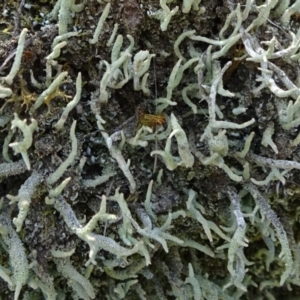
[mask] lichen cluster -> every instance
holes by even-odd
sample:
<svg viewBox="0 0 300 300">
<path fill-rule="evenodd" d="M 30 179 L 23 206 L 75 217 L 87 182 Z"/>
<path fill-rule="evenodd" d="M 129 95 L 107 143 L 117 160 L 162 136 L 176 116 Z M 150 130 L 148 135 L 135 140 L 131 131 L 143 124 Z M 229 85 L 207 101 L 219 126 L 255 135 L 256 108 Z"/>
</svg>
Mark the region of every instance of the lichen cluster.
<svg viewBox="0 0 300 300">
<path fill-rule="evenodd" d="M 298 206 L 300 158 L 299 154 L 300 98 L 300 0 L 244 0 L 240 1 L 220 0 L 89 0 L 40 0 L 33 4 L 7 0 L 0 4 L 0 140 L 2 147 L 0 158 L 0 299 L 143 299 L 195 299 L 297 299 L 300 294 L 299 210 Z"/>
</svg>

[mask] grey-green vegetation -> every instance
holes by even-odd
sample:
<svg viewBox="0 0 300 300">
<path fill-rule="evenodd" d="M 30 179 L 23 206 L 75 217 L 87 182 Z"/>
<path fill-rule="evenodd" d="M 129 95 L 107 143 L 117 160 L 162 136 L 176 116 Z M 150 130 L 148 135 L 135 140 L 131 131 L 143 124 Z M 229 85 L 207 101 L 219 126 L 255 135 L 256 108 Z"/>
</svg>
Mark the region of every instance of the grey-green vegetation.
<svg viewBox="0 0 300 300">
<path fill-rule="evenodd" d="M 300 0 L 123 0 L 41 0 L 33 2 L 5 0 L 0 3 L 0 138 L 2 148 L 0 159 L 0 299 L 112 299 L 181 299 L 294 299 L 300 297 L 299 199 L 300 87 Z"/>
</svg>

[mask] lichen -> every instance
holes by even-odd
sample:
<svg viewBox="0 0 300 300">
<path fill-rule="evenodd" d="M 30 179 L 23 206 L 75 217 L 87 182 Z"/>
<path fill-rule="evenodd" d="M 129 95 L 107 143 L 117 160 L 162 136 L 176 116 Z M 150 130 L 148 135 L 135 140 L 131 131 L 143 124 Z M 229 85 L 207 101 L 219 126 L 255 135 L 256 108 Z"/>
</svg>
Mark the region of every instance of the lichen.
<svg viewBox="0 0 300 300">
<path fill-rule="evenodd" d="M 2 146 L 0 157 L 0 242 L 1 246 L 0 267 L 1 287 L 0 298 L 7 299 L 192 299 L 275 299 L 298 297 L 300 270 L 298 184 L 300 165 L 298 127 L 300 123 L 300 58 L 299 1 L 255 0 L 232 1 L 210 0 L 95 0 L 85 1 L 63 0 L 41 0 L 33 4 L 7 0 L 0 3 L 0 139 Z"/>
</svg>

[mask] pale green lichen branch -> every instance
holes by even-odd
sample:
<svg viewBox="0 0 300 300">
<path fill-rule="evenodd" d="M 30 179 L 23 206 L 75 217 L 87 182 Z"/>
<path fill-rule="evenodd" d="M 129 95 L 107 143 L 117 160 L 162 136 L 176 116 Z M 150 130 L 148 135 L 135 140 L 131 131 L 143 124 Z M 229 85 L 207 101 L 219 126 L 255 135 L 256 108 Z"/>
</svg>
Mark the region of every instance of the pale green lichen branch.
<svg viewBox="0 0 300 300">
<path fill-rule="evenodd" d="M 69 251 L 54 250 L 53 248 L 51 251 L 51 255 L 56 258 L 66 258 L 72 256 L 75 252 L 76 248 L 74 248 Z"/>
<path fill-rule="evenodd" d="M 246 158 L 245 157 L 248 153 L 250 149 L 251 145 L 251 143 L 255 134 L 254 132 L 251 132 L 249 136 L 246 139 L 245 143 L 244 148 L 241 152 L 237 152 L 237 155 L 242 158 Z"/>
<path fill-rule="evenodd" d="M 81 231 L 85 234 L 90 234 L 94 229 L 99 221 L 102 222 L 110 221 L 114 222 L 117 220 L 117 216 L 113 214 L 109 214 L 106 212 L 107 204 L 107 199 L 105 195 L 102 195 L 101 200 L 100 208 L 99 210 L 84 227 L 85 228 Z"/>
<path fill-rule="evenodd" d="M 256 19 L 255 18 L 251 24 L 250 24 L 246 30 L 248 32 L 252 30 L 253 28 L 257 28 L 261 26 L 266 23 L 269 17 L 272 8 L 273 9 L 275 7 L 278 2 L 278 0 L 266 0 L 266 2 L 262 5 L 256 7 L 259 12 L 259 13 Z"/>
<path fill-rule="evenodd" d="M 37 99 L 35 103 L 30 110 L 30 112 L 31 114 L 40 107 L 48 96 L 55 92 L 55 91 L 63 81 L 66 77 L 68 74 L 68 72 L 64 71 L 66 72 L 61 72 L 48 87 L 45 91 L 42 92 L 42 93 Z"/>
<path fill-rule="evenodd" d="M 9 146 L 14 149 L 15 153 L 21 153 L 23 159 L 25 163 L 28 170 L 32 169 L 31 168 L 31 167 L 27 151 L 31 146 L 33 141 L 33 133 L 37 128 L 37 122 L 35 119 L 31 119 L 31 124 L 27 125 L 27 121 L 25 118 L 23 121 L 19 119 L 17 113 L 14 113 L 14 120 L 12 120 L 12 124 L 11 129 L 14 130 L 15 128 L 19 128 L 23 134 L 23 139 L 22 141 L 10 143 Z"/>
<path fill-rule="evenodd" d="M 167 253 L 169 252 L 166 240 L 169 240 L 178 244 L 180 244 L 184 242 L 180 239 L 172 235 L 165 232 L 167 230 L 172 228 L 174 226 L 171 226 L 172 215 L 169 213 L 168 217 L 164 224 L 159 228 L 158 227 L 154 227 L 153 229 L 147 227 L 142 229 L 138 224 L 138 223 L 131 219 L 131 221 L 138 233 L 147 238 L 153 239 L 159 242 Z"/>
<path fill-rule="evenodd" d="M 94 44 L 98 42 L 99 36 L 101 32 L 105 21 L 108 16 L 110 10 L 111 4 L 109 3 L 107 3 L 102 13 L 100 18 L 99 19 L 98 24 L 94 33 L 93 38 L 89 40 L 90 45 L 91 44 Z"/>
<path fill-rule="evenodd" d="M 270 183 L 270 181 L 280 180 L 283 185 L 285 185 L 286 181 L 287 180 L 283 177 L 291 170 L 285 170 L 280 173 L 280 172 L 277 168 L 273 167 L 271 167 L 271 170 L 269 174 L 266 178 L 267 179 L 259 181 L 252 178 L 251 177 L 251 182 L 252 182 L 257 185 L 264 186 L 262 185 L 266 185 Z"/>
<path fill-rule="evenodd" d="M 102 184 L 102 183 L 106 182 L 117 173 L 114 171 L 107 170 L 106 173 L 93 179 L 87 179 L 82 181 L 83 186 L 86 188 L 95 187 Z"/>
<path fill-rule="evenodd" d="M 162 9 L 162 10 L 159 11 L 154 13 L 149 13 L 147 14 L 151 17 L 155 17 L 155 18 L 160 20 L 161 24 L 160 23 L 160 27 L 162 31 L 166 31 L 170 21 L 172 17 L 173 16 L 175 15 L 179 8 L 178 6 L 171 10 L 170 9 L 167 5 L 167 0 L 160 0 L 160 5 Z"/>
<path fill-rule="evenodd" d="M 180 58 L 177 62 L 172 70 L 171 75 L 170 73 L 167 89 L 167 99 L 171 100 L 173 91 L 179 84 L 183 76 L 183 72 L 188 68 L 194 63 L 199 61 L 199 58 L 192 58 L 189 60 L 182 66 L 181 65 L 182 60 Z M 162 111 L 163 110 L 158 108 L 158 112 L 161 113 Z"/>
<path fill-rule="evenodd" d="M 191 168 L 194 163 L 194 158 L 190 151 L 188 141 L 185 133 L 179 124 L 175 116 L 171 113 L 171 125 L 173 130 L 167 139 L 164 151 L 160 150 L 156 150 L 151 152 L 151 156 L 156 154 L 161 155 L 164 162 L 166 166 L 169 170 L 173 170 L 179 166 L 182 166 L 187 168 Z M 174 135 L 176 139 L 178 146 L 178 150 L 181 160 L 177 157 L 173 157 L 171 153 L 171 142 Z"/>
<path fill-rule="evenodd" d="M 68 32 L 64 34 L 58 36 L 54 38 L 52 45 L 51 44 L 51 48 L 53 51 L 55 47 L 60 43 L 67 40 L 71 37 L 77 36 L 81 33 L 75 31 L 73 32 Z"/>
<path fill-rule="evenodd" d="M 118 30 L 119 26 L 120 25 L 116 23 L 114 26 L 114 28 L 108 41 L 106 44 L 107 47 L 111 47 L 112 46 Z"/>
<path fill-rule="evenodd" d="M 199 5 L 201 2 L 201 0 L 183 0 L 183 4 L 182 11 L 184 13 L 189 13 L 192 7 L 193 7 L 194 12 L 195 11 L 199 11 Z"/>
<path fill-rule="evenodd" d="M 19 37 L 18 44 L 16 51 L 14 62 L 11 68 L 10 72 L 6 77 L 2 78 L 1 79 L 5 81 L 8 85 L 11 85 L 20 68 L 22 56 L 23 55 L 24 47 L 25 42 L 26 34 L 28 31 L 28 29 L 24 28 L 21 33 Z"/>
<path fill-rule="evenodd" d="M 26 172 L 27 168 L 25 162 L 24 164 L 24 160 L 21 159 L 21 160 L 14 162 L 4 163 L 0 164 L 0 178 L 3 177 L 13 176 L 19 174 Z"/>
<path fill-rule="evenodd" d="M 65 161 L 61 163 L 61 164 L 54 173 L 53 173 L 48 177 L 47 182 L 48 185 L 52 185 L 58 181 L 63 175 L 64 173 L 70 165 L 74 162 L 77 152 L 78 144 L 77 139 L 75 133 L 76 123 L 78 122 L 74 121 L 73 122 L 70 131 L 71 147 L 71 151 L 69 155 Z"/>
<path fill-rule="evenodd" d="M 61 49 L 67 45 L 67 43 L 66 41 L 62 41 L 54 46 L 52 52 L 46 57 L 47 63 L 52 64 L 50 65 L 54 66 L 58 63 L 54 60 L 59 57 L 61 53 Z"/>
<path fill-rule="evenodd" d="M 104 269 L 105 273 L 109 275 L 111 277 L 118 280 L 126 280 L 130 278 L 136 278 L 138 277 L 137 273 L 143 269 L 146 266 L 145 261 L 144 259 L 136 259 L 127 267 L 122 270 L 114 270 L 113 268 L 106 266 L 108 267 L 104 267 Z"/>
<path fill-rule="evenodd" d="M 152 57 L 155 57 L 155 54 L 150 54 L 148 50 L 142 51 L 144 50 L 140 50 L 134 57 L 133 62 L 133 74 L 134 86 L 134 90 L 137 91 L 141 90 L 140 78 L 147 72 L 150 66 L 151 61 Z"/>
<path fill-rule="evenodd" d="M 196 31 L 194 30 L 189 30 L 191 31 L 186 31 L 179 35 L 174 44 L 174 52 L 178 58 L 184 61 L 185 59 L 180 50 L 179 47 L 182 41 L 187 37 L 194 35 Z"/>
<path fill-rule="evenodd" d="M 290 17 L 295 13 L 299 11 L 300 5 L 300 0 L 297 0 L 289 7 L 285 10 L 281 17 L 281 23 L 286 26 L 289 22 L 290 21 Z M 288 2 L 289 4 L 289 1 L 282 1 L 284 2 Z M 281 10 L 280 13 L 282 10 L 281 8 Z"/>
<path fill-rule="evenodd" d="M 190 100 L 187 94 L 189 92 L 193 92 L 193 95 L 195 95 L 195 93 L 199 91 L 199 85 L 197 84 L 189 84 L 189 85 L 184 88 L 183 87 L 182 93 L 182 97 L 185 103 L 191 108 L 193 113 L 196 114 L 198 113 L 198 109 L 196 105 Z"/>
<path fill-rule="evenodd" d="M 112 88 L 119 88 L 123 86 L 130 78 L 128 71 L 128 60 L 132 57 L 131 52 L 134 46 L 134 40 L 132 36 L 126 35 L 130 42 L 130 44 L 125 51 L 121 52 L 120 51 L 122 44 L 123 40 L 122 36 L 118 36 L 114 44 L 114 47 L 112 53 L 112 59 L 111 64 L 104 60 L 103 62 L 106 66 L 106 70 L 101 79 L 100 84 L 100 94 L 99 99 L 100 103 L 107 103 L 109 96 L 107 90 L 107 86 L 110 86 Z M 114 83 L 112 81 L 116 75 L 120 75 L 121 70 L 120 72 L 119 68 L 123 65 L 124 69 L 125 78 L 122 82 Z"/>
<path fill-rule="evenodd" d="M 69 204 L 65 202 L 64 198 L 58 197 L 55 202 L 54 207 L 59 211 L 70 230 L 76 234 L 77 236 L 88 244 L 90 248 L 89 259 L 86 263 L 86 267 L 91 263 L 95 265 L 97 264 L 95 259 L 97 254 L 100 249 L 103 249 L 119 257 L 123 257 L 129 256 L 139 251 L 140 247 L 143 246 L 143 242 L 138 242 L 132 249 L 128 249 L 121 246 L 112 239 L 111 238 L 96 234 L 91 232 L 91 225 L 95 227 L 96 222 L 89 223 L 88 227 L 82 227 Z M 104 205 L 101 209 L 101 214 L 104 210 Z"/>
<path fill-rule="evenodd" d="M 54 126 L 56 130 L 60 130 L 63 128 L 65 121 L 66 121 L 70 111 L 78 104 L 81 98 L 82 85 L 82 81 L 81 72 L 79 72 L 77 77 L 76 84 L 76 93 L 72 101 L 70 101 L 64 109 L 62 114 L 60 118 L 56 124 Z"/>
<path fill-rule="evenodd" d="M 4 98 L 8 97 L 12 95 L 12 90 L 10 88 L 4 87 L 4 86 L 0 84 L 0 98 Z"/>
<path fill-rule="evenodd" d="M 110 152 L 111 156 L 116 160 L 120 168 L 123 172 L 125 176 L 128 180 L 130 184 L 130 190 L 132 194 L 135 193 L 136 189 L 136 183 L 130 171 L 129 166 L 126 162 L 120 150 L 114 145 L 112 140 L 107 133 L 104 128 L 102 124 L 106 122 L 98 115 L 96 115 L 97 123 L 97 125 L 106 143 L 107 147 Z"/>
<path fill-rule="evenodd" d="M 152 179 L 149 183 L 147 190 L 146 197 L 144 202 L 144 206 L 146 211 L 148 215 L 151 219 L 151 221 L 155 222 L 157 221 L 157 217 L 155 213 L 153 212 L 151 202 L 151 198 L 153 185 L 153 181 Z"/>
<path fill-rule="evenodd" d="M 18 300 L 21 290 L 22 286 L 27 282 L 29 274 L 29 267 L 27 258 L 23 244 L 21 240 L 13 228 L 11 224 L 10 217 L 4 213 L 0 213 L 0 223 L 4 228 L 8 234 L 2 234 L 2 239 L 4 243 L 8 248 L 9 260 L 12 272 L 12 276 L 10 282 L 14 282 L 12 288 L 14 288 L 15 292 L 14 296 L 14 300 Z"/>
<path fill-rule="evenodd" d="M 10 203 L 11 204 L 18 202 L 18 206 L 19 210 L 18 217 L 13 219 L 13 223 L 14 223 L 17 229 L 18 233 L 22 228 L 23 223 L 28 213 L 30 204 L 31 204 L 31 198 L 36 190 L 36 187 L 41 183 L 43 179 L 42 175 L 35 171 L 34 171 L 21 187 L 18 192 L 18 196 L 7 195 L 7 198 L 11 200 Z"/>
<path fill-rule="evenodd" d="M 114 195 L 109 197 L 108 199 L 117 202 L 120 208 L 122 217 L 122 225 L 118 230 L 120 238 L 121 238 L 125 245 L 130 246 L 132 246 L 132 242 L 128 239 L 133 235 L 133 228 L 130 219 L 132 217 L 128 206 L 124 198 L 124 194 L 123 193 L 119 193 L 119 188 L 117 188 Z"/>
<path fill-rule="evenodd" d="M 261 144 L 265 147 L 270 146 L 276 154 L 278 154 L 278 150 L 276 144 L 273 142 L 272 137 L 273 133 L 274 135 L 275 130 L 274 126 L 274 122 L 270 122 L 267 126 L 267 127 L 263 133 L 263 135 Z"/>
<path fill-rule="evenodd" d="M 59 31 L 58 35 L 60 36 L 66 33 L 67 33 L 67 28 L 70 23 L 71 25 L 71 20 L 74 15 L 73 13 L 79 12 L 83 10 L 84 8 L 85 0 L 81 3 L 77 4 L 75 4 L 75 0 L 57 0 L 57 1 L 53 9 L 49 14 L 48 17 L 51 19 L 58 19 L 58 25 Z"/>
<path fill-rule="evenodd" d="M 76 270 L 71 263 L 70 259 L 69 258 L 66 258 L 62 259 L 56 259 L 54 260 L 56 264 L 57 269 L 65 278 L 69 279 L 68 283 L 77 293 L 77 294 L 81 296 L 80 298 L 85 299 L 95 299 L 96 295 L 93 287 L 90 281 L 87 279 Z"/>
<path fill-rule="evenodd" d="M 163 161 L 167 168 L 167 169 L 171 171 L 177 168 L 178 167 L 179 159 L 180 158 L 173 157 L 171 153 L 171 148 L 172 138 L 174 134 L 171 133 L 167 139 L 166 143 L 165 148 L 164 150 L 155 150 L 150 153 L 151 156 L 158 155 L 159 155 L 162 157 Z"/>
<path fill-rule="evenodd" d="M 186 278 L 185 283 L 186 284 L 190 284 L 192 286 L 194 294 L 194 300 L 201 300 L 202 296 L 202 292 L 198 281 L 195 277 L 195 276 L 192 264 L 190 263 L 188 264 L 189 270 L 189 276 Z"/>
<path fill-rule="evenodd" d="M 246 157 L 248 161 L 256 163 L 259 166 L 264 166 L 275 167 L 275 168 L 288 170 L 295 169 L 300 169 L 300 163 L 296 162 L 297 161 L 285 160 L 273 159 L 257 155 L 251 152 L 246 156 Z"/>
<path fill-rule="evenodd" d="M 131 286 L 136 285 L 134 284 L 138 283 L 138 282 L 137 278 L 136 280 L 129 280 L 126 282 L 117 284 L 116 288 L 114 288 L 114 292 L 118 295 L 119 299 L 125 299 L 125 297 Z"/>
<path fill-rule="evenodd" d="M 280 285 L 283 285 L 286 280 L 292 275 L 294 267 L 294 263 L 293 258 L 290 247 L 288 238 L 286 232 L 283 227 L 282 224 L 274 211 L 270 206 L 267 201 L 260 193 L 256 187 L 250 183 L 243 186 L 252 196 L 258 206 L 259 206 L 261 214 L 274 226 L 276 232 L 276 236 L 281 244 L 281 252 L 279 256 L 284 262 L 285 266 L 285 270 L 281 277 L 280 281 Z"/>
<path fill-rule="evenodd" d="M 204 211 L 203 207 L 199 205 L 196 201 L 197 194 L 194 190 L 190 189 L 189 192 L 188 199 L 186 203 L 187 207 L 187 211 L 186 212 L 187 216 L 196 220 L 201 224 L 206 235 L 209 241 L 211 242 L 213 241 L 211 232 L 207 221 L 203 216 Z"/>
<path fill-rule="evenodd" d="M 55 201 L 55 198 L 61 195 L 61 194 L 63 190 L 71 180 L 71 177 L 69 177 L 67 178 L 59 184 L 56 188 L 52 189 L 49 190 L 49 197 L 48 195 L 45 199 L 45 203 L 49 205 L 53 205 Z"/>
<path fill-rule="evenodd" d="M 241 210 L 240 204 L 241 200 L 235 189 L 228 187 L 227 190 L 227 194 L 231 202 L 232 207 L 232 211 L 235 218 L 236 229 L 233 235 L 229 244 L 228 251 L 228 259 L 227 268 L 231 275 L 230 281 L 225 285 L 223 289 L 226 289 L 231 286 L 234 285 L 241 290 L 245 292 L 247 291 L 246 287 L 242 282 L 246 273 L 244 257 L 243 252 L 243 248 L 248 246 L 248 241 L 245 236 L 246 230 L 246 225 L 243 214 Z"/>
<path fill-rule="evenodd" d="M 128 141 L 129 144 L 135 147 L 138 146 L 142 147 L 146 147 L 148 144 L 148 143 L 145 139 L 145 138 L 149 133 L 153 133 L 153 131 L 150 127 L 146 126 L 142 126 L 137 132 L 135 136 L 129 140 Z"/>
<path fill-rule="evenodd" d="M 241 27 L 242 21 L 242 15 L 240 7 L 240 3 L 238 3 L 236 9 L 231 11 L 230 13 L 227 17 L 224 25 L 220 31 L 219 34 L 220 39 L 223 40 L 225 39 L 223 34 L 224 34 L 231 24 L 232 23 L 234 23 L 233 21 L 236 17 L 236 22 L 235 22 L 234 26 L 234 30 L 231 34 L 230 37 L 235 36 L 238 32 L 239 28 Z"/>
</svg>

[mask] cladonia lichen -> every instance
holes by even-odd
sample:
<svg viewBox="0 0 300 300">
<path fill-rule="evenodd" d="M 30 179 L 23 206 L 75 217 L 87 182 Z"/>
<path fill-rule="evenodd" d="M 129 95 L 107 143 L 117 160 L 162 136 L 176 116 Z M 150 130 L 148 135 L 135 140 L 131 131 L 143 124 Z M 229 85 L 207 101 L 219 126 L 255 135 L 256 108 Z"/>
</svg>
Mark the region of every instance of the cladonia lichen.
<svg viewBox="0 0 300 300">
<path fill-rule="evenodd" d="M 7 0 L 0 3 L 0 139 L 2 146 L 0 157 L 0 275 L 1 281 L 0 299 L 133 299 L 209 300 L 214 299 L 293 299 L 299 295 L 300 253 L 298 238 L 299 208 L 300 80 L 300 1 L 256 0 L 235 1 L 167 0 L 89 1 L 59 0 L 28 2 Z"/>
</svg>

